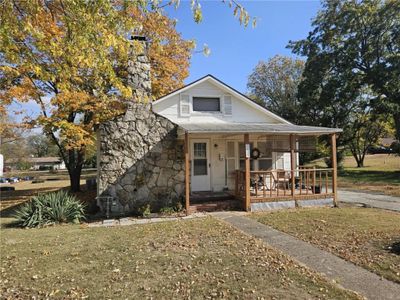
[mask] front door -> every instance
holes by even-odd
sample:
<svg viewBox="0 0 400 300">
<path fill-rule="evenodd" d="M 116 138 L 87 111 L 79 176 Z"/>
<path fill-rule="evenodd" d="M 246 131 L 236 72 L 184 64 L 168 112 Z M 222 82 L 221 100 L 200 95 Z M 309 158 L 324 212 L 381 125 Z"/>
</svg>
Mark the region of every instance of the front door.
<svg viewBox="0 0 400 300">
<path fill-rule="evenodd" d="M 191 152 L 192 150 L 191 157 L 192 157 L 191 164 L 191 191 L 211 191 L 210 182 L 210 161 L 209 140 L 192 140 L 191 145 Z"/>
</svg>

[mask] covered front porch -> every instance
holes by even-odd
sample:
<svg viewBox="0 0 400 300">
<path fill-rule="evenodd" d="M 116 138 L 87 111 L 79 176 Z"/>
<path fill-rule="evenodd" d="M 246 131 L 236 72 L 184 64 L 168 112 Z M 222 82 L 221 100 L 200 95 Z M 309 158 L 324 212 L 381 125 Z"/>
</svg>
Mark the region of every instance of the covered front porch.
<svg viewBox="0 0 400 300">
<path fill-rule="evenodd" d="M 324 128 L 286 124 L 234 124 L 230 123 L 228 127 L 223 124 L 178 124 L 181 128 L 178 134 L 184 141 L 185 177 L 185 205 L 187 213 L 190 213 L 193 202 L 199 203 L 199 192 L 207 195 L 220 194 L 229 195 L 237 200 L 241 208 L 246 211 L 254 211 L 265 210 L 276 207 L 289 207 L 306 206 L 312 203 L 325 203 L 330 202 L 336 205 L 337 199 L 337 180 L 336 139 L 339 129 Z M 303 151 L 315 151 L 315 139 L 321 135 L 330 135 L 332 162 L 332 168 L 326 168 L 304 167 L 299 164 L 299 153 Z M 204 197 L 205 202 L 212 202 L 215 197 Z"/>
</svg>

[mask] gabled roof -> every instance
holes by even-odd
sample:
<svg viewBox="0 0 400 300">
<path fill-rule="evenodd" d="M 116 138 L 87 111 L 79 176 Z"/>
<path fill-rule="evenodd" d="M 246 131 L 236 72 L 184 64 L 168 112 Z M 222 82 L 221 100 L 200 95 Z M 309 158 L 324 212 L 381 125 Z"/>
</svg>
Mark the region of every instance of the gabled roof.
<svg viewBox="0 0 400 300">
<path fill-rule="evenodd" d="M 273 118 L 282 122 L 286 124 L 291 124 L 290 122 L 275 114 L 268 110 L 262 106 L 256 103 L 248 97 L 230 86 L 210 74 L 209 74 L 201 78 L 188 84 L 183 87 L 172 92 L 158 99 L 151 104 L 156 105 L 161 102 L 169 98 L 185 91 L 203 82 L 208 81 L 219 87 L 229 93 L 230 93 L 250 106 Z"/>
</svg>

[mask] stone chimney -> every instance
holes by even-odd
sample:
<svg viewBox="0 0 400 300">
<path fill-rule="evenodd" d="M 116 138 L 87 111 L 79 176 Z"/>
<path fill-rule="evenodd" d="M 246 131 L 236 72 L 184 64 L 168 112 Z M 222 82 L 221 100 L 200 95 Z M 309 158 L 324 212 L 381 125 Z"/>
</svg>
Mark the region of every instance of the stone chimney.
<svg viewBox="0 0 400 300">
<path fill-rule="evenodd" d="M 131 48 L 131 56 L 128 62 L 128 69 L 127 67 L 128 75 L 128 85 L 132 88 L 133 92 L 133 98 L 135 103 L 139 102 L 146 103 L 150 102 L 151 92 L 150 66 L 150 62 L 147 56 L 148 44 L 145 36 L 131 36 L 132 43 Z"/>
<path fill-rule="evenodd" d="M 151 98 L 150 63 L 146 54 L 148 46 L 144 37 L 136 36 L 132 38 L 131 53 L 127 68 L 128 74 L 127 82 L 133 91 L 133 100 L 128 103 L 126 113 L 99 125 L 98 136 L 98 148 L 97 152 L 98 172 L 98 193 L 97 204 L 106 215 L 121 215 L 137 213 L 139 209 L 145 205 L 151 205 L 151 209 L 155 210 L 178 203 L 184 197 L 185 177 L 183 155 L 183 142 L 177 140 L 177 133 L 178 127 L 169 120 L 153 112 L 151 108 Z"/>
</svg>

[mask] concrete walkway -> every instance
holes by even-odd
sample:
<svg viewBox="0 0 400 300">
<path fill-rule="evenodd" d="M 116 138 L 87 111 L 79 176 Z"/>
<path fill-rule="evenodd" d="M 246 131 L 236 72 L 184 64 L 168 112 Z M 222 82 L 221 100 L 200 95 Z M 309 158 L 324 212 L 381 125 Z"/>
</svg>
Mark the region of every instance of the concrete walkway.
<svg viewBox="0 0 400 300">
<path fill-rule="evenodd" d="M 166 216 L 164 217 L 142 218 L 132 218 L 126 217 L 128 218 L 112 219 L 107 219 L 95 222 L 87 223 L 88 227 L 103 227 L 124 226 L 137 225 L 146 224 L 166 222 L 181 220 L 186 220 L 190 219 L 206 217 L 208 215 L 205 213 L 200 213 L 195 213 L 187 216 L 175 217 L 170 217 Z"/>
<path fill-rule="evenodd" d="M 282 251 L 301 263 L 335 281 L 340 285 L 347 289 L 354 291 L 369 299 L 400 299 L 400 285 L 382 278 L 377 275 L 344 260 L 340 258 L 289 235 L 281 232 L 247 217 L 240 213 L 228 212 L 221 212 L 219 213 L 212 213 L 211 215 L 227 222 L 247 234 L 260 239 L 272 247 Z"/>
<path fill-rule="evenodd" d="M 378 208 L 396 211 L 400 211 L 400 197 L 389 196 L 387 195 L 370 193 L 354 191 L 340 190 L 338 192 L 338 198 L 339 202 L 352 203 L 358 203 L 373 207 Z"/>
</svg>

